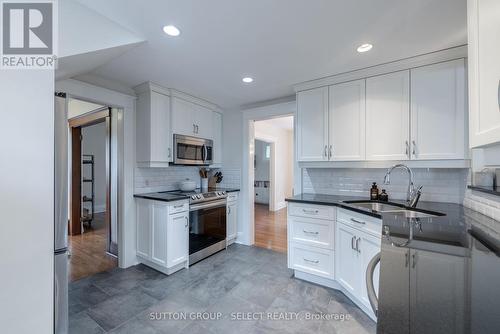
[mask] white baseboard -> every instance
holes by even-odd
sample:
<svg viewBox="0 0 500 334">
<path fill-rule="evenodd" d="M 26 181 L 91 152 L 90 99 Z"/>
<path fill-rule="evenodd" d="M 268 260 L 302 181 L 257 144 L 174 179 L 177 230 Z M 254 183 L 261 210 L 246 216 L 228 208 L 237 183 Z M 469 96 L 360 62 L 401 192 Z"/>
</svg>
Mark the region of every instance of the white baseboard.
<svg viewBox="0 0 500 334">
<path fill-rule="evenodd" d="M 278 203 L 277 203 L 274 211 L 277 211 L 287 207 L 287 205 L 285 201 L 283 201 Z"/>
</svg>

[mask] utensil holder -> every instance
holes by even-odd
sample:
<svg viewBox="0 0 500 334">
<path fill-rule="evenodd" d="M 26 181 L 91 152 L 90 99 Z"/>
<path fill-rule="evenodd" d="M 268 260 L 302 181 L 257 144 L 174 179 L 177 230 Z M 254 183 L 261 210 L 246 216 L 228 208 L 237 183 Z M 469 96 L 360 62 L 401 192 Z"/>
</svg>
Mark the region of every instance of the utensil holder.
<svg viewBox="0 0 500 334">
<path fill-rule="evenodd" d="M 201 178 L 201 187 L 202 191 L 207 191 L 208 189 L 208 178 Z"/>
</svg>

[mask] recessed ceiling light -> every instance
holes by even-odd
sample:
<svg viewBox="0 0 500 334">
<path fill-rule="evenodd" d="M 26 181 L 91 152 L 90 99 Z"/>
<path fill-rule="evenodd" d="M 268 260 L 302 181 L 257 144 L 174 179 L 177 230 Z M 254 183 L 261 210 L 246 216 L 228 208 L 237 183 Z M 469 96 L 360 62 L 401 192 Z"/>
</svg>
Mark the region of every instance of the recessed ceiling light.
<svg viewBox="0 0 500 334">
<path fill-rule="evenodd" d="M 167 35 L 172 36 L 179 36 L 180 34 L 180 30 L 178 28 L 173 25 L 168 25 L 163 27 L 163 30 Z"/>
<path fill-rule="evenodd" d="M 361 53 L 366 52 L 372 49 L 373 47 L 373 45 L 368 43 L 360 45 L 357 49 L 357 52 Z"/>
<path fill-rule="evenodd" d="M 241 80 L 245 83 L 249 83 L 253 82 L 254 79 L 250 77 L 245 77 Z"/>
</svg>

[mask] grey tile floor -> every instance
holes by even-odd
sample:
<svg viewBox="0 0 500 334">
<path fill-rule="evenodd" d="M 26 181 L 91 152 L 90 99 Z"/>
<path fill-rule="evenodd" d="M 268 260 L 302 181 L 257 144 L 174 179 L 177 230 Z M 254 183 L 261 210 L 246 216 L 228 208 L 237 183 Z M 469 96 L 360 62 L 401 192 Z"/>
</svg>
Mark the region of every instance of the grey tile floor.
<svg viewBox="0 0 500 334">
<path fill-rule="evenodd" d="M 256 333 L 375 333 L 375 323 L 340 292 L 296 279 L 286 265 L 286 255 L 259 248 L 235 244 L 189 268 L 167 276 L 142 265 L 124 269 L 118 268 L 70 283 L 69 290 L 70 334 L 107 333 L 153 334 L 162 333 Z M 345 320 L 309 319 L 311 315 L 320 316 L 344 317 Z M 237 316 L 246 318 L 238 321 Z M 274 317 L 271 321 L 268 316 Z"/>
</svg>

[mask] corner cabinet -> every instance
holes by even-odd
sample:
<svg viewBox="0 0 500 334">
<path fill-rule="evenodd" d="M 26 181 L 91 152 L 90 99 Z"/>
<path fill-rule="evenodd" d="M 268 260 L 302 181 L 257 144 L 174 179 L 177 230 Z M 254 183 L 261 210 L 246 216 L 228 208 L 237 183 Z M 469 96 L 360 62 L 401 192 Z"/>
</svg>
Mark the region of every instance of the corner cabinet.
<svg viewBox="0 0 500 334">
<path fill-rule="evenodd" d="M 500 45 L 498 41 L 500 34 L 500 2 L 496 0 L 467 0 L 468 28 L 469 92 L 470 125 L 469 136 L 471 148 L 500 143 Z"/>
<path fill-rule="evenodd" d="M 379 219 L 331 206 L 289 202 L 288 213 L 287 239 L 288 243 L 288 268 L 295 270 L 295 277 L 340 290 L 373 319 L 376 319 L 369 302 L 365 279 L 366 272 L 369 263 L 375 255 L 380 252 L 382 223 Z M 374 274 L 374 282 L 378 295 L 379 266 L 376 266 Z"/>
<path fill-rule="evenodd" d="M 226 217 L 226 241 L 227 245 L 234 243 L 237 237 L 237 231 L 238 209 L 238 193 L 236 192 L 229 193 L 227 198 Z"/>
<path fill-rule="evenodd" d="M 157 270 L 166 274 L 170 274 L 183 268 L 188 266 L 189 250 L 189 203 L 186 201 L 172 203 L 138 198 L 136 199 L 137 249 L 137 256 L 140 262 Z"/>
<path fill-rule="evenodd" d="M 172 160 L 171 115 L 169 91 L 150 83 L 146 83 L 139 86 L 135 87 L 138 96 L 136 104 L 136 153 L 137 165 L 140 167 L 167 167 Z"/>
</svg>

